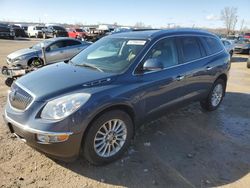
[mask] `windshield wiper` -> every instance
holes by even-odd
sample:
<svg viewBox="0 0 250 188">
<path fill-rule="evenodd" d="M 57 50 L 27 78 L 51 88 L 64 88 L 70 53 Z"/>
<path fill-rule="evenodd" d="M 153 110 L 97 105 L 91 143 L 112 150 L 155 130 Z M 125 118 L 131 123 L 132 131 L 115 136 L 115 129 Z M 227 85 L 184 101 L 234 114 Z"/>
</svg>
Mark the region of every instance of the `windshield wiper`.
<svg viewBox="0 0 250 188">
<path fill-rule="evenodd" d="M 98 70 L 98 71 L 103 72 L 105 72 L 103 70 L 96 66 L 92 64 L 85 63 L 83 64 L 75 64 L 75 66 L 87 67 Z"/>
</svg>

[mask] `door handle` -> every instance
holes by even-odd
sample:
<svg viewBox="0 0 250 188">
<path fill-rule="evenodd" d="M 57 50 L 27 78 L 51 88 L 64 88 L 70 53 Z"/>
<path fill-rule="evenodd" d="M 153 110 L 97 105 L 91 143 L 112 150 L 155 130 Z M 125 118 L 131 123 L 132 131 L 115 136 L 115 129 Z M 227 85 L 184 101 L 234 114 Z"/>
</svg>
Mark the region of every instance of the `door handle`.
<svg viewBox="0 0 250 188">
<path fill-rule="evenodd" d="M 184 75 L 180 75 L 176 77 L 176 80 L 179 81 L 183 80 L 185 77 Z"/>
<path fill-rule="evenodd" d="M 208 71 L 214 68 L 214 67 L 207 66 L 206 69 Z"/>
</svg>

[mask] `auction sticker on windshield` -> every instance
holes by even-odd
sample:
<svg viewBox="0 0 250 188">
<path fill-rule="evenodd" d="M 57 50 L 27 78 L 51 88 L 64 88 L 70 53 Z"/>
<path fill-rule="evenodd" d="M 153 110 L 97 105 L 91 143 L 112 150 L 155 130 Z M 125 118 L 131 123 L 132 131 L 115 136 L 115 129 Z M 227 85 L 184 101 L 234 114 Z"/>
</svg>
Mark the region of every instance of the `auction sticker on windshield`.
<svg viewBox="0 0 250 188">
<path fill-rule="evenodd" d="M 127 43 L 127 45 L 143 45 L 147 42 L 144 40 L 129 40 Z"/>
</svg>

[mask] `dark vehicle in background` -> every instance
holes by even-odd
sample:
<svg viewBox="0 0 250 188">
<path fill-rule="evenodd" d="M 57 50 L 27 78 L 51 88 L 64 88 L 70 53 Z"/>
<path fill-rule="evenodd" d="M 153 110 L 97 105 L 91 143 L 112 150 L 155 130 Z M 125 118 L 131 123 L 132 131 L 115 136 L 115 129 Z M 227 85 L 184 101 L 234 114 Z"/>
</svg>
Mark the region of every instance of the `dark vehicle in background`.
<svg viewBox="0 0 250 188">
<path fill-rule="evenodd" d="M 0 22 L 0 38 L 10 39 L 14 39 L 15 35 L 14 31 L 6 24 L 1 24 Z"/>
<path fill-rule="evenodd" d="M 48 26 L 42 30 L 43 34 L 43 37 L 44 39 L 49 38 L 64 37 L 68 37 L 68 33 L 64 27 L 60 26 L 52 25 L 50 25 Z"/>
<path fill-rule="evenodd" d="M 16 25 L 23 29 L 25 33 L 25 37 L 29 36 L 28 35 L 28 25 L 24 24 L 14 24 Z"/>
<path fill-rule="evenodd" d="M 250 40 L 246 39 L 241 39 L 239 40 L 235 43 L 234 50 L 235 53 L 243 53 L 250 54 Z"/>
<path fill-rule="evenodd" d="M 69 37 L 72 38 L 77 39 L 81 39 L 81 40 L 85 38 L 86 36 L 86 34 L 87 32 L 80 28 L 71 28 L 67 29 Z"/>
<path fill-rule="evenodd" d="M 36 67 L 40 66 L 44 64 L 43 59 L 42 51 L 42 47 L 43 45 L 45 49 L 46 63 L 48 64 L 55 63 L 55 62 L 68 60 L 70 59 L 88 46 L 90 45 L 90 44 L 86 42 L 68 38 L 61 37 L 59 38 L 48 39 L 33 46 L 29 48 L 19 50 L 8 55 L 6 60 L 8 67 L 19 67 L 23 68 L 32 67 Z"/>
<path fill-rule="evenodd" d="M 12 86 L 9 94 L 4 116 L 10 131 L 34 148 L 60 159 L 68 160 L 76 158 L 81 151 L 89 162 L 99 165 L 111 162 L 120 157 L 128 147 L 138 124 L 167 113 L 167 110 L 195 101 L 200 101 L 201 107 L 208 111 L 216 110 L 222 102 L 225 93 L 230 65 L 230 57 L 219 38 L 212 34 L 201 30 L 182 29 L 178 30 L 160 30 L 137 32 L 129 32 L 107 36 L 94 43 L 74 57 L 68 63 L 62 62 L 44 67 L 17 80 Z"/>
<path fill-rule="evenodd" d="M 26 37 L 27 35 L 25 33 L 24 28 L 23 30 L 20 26 L 14 25 L 9 25 L 10 28 L 14 31 L 15 35 L 15 37 Z"/>
</svg>

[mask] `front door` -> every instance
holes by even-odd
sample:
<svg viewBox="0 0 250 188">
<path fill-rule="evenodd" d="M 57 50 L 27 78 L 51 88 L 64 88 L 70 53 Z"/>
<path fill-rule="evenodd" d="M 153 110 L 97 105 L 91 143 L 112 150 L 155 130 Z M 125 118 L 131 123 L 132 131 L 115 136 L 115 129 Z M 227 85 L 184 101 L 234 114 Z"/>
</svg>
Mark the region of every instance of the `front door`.
<svg viewBox="0 0 250 188">
<path fill-rule="evenodd" d="M 46 59 L 47 63 L 52 63 L 61 61 L 66 59 L 65 52 L 65 44 L 63 40 L 59 40 L 61 41 L 57 41 L 53 43 L 46 48 Z"/>
<path fill-rule="evenodd" d="M 183 94 L 183 90 L 185 74 L 185 70 L 183 70 L 179 64 L 178 55 L 175 42 L 175 38 L 167 38 L 161 40 L 154 45 L 147 55 L 143 63 L 150 59 L 153 59 L 161 63 L 164 69 L 153 71 L 155 70 L 143 72 L 140 76 L 141 82 L 142 80 L 143 85 L 142 89 L 144 90 L 143 100 L 145 101 L 145 113 L 148 114 L 159 111 L 182 101 Z"/>
</svg>

